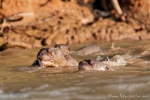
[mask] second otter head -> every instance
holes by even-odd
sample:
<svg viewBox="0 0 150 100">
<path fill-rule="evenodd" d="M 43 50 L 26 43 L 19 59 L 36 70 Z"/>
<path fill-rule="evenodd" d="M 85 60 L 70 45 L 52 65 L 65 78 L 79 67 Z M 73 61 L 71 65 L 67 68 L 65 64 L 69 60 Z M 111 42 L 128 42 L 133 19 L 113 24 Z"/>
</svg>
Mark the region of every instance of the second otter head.
<svg viewBox="0 0 150 100">
<path fill-rule="evenodd" d="M 79 70 L 101 70 L 102 71 L 111 70 L 111 69 L 108 65 L 97 60 L 85 60 L 78 63 L 80 64 L 78 66 Z"/>
</svg>

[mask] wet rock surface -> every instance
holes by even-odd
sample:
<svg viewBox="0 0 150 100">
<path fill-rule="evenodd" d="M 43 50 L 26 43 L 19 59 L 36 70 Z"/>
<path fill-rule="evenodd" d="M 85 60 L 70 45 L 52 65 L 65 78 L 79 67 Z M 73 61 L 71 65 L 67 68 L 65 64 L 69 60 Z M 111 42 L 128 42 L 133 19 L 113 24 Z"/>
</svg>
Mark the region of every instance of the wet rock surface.
<svg viewBox="0 0 150 100">
<path fill-rule="evenodd" d="M 149 12 L 146 10 L 149 4 L 146 0 L 145 1 L 139 0 L 140 1 L 129 0 L 125 0 L 119 1 L 121 7 L 123 11 L 126 15 L 126 21 L 120 21 L 117 17 L 116 11 L 113 9 L 109 10 L 110 16 L 106 18 L 93 13 L 95 13 L 95 9 L 92 6 L 95 1 L 93 0 L 89 0 L 82 2 L 82 0 L 77 2 L 73 0 L 66 2 L 61 0 L 57 0 L 27 1 L 29 2 L 14 0 L 13 2 L 9 0 L 3 0 L 1 10 L 0 8 L 1 18 L 2 22 L 1 22 L 0 45 L 0 51 L 12 47 L 20 47 L 29 49 L 33 47 L 40 47 L 48 45 L 61 44 L 67 44 L 82 43 L 87 41 L 100 40 L 110 41 L 117 40 L 122 40 L 128 38 L 137 40 L 146 39 L 150 39 L 150 32 Z M 23 18 L 12 18 L 10 17 L 15 14 L 18 16 L 23 16 Z M 4 23 L 4 19 L 8 20 Z M 17 19 L 19 21 L 12 21 Z"/>
</svg>

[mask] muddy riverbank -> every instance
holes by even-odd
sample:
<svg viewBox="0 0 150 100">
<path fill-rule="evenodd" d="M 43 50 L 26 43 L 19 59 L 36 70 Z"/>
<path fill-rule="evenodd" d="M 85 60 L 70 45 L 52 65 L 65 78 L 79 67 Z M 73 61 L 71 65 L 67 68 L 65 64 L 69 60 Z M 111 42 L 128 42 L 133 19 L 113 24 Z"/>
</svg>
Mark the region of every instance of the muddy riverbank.
<svg viewBox="0 0 150 100">
<path fill-rule="evenodd" d="M 21 1 L 15 0 L 12 2 L 9 0 L 3 0 L 2 4 L 2 8 L 0 9 L 2 21 L 1 23 L 0 44 L 0 50 L 4 50 L 4 49 L 17 46 L 23 48 L 42 47 L 42 46 L 58 44 L 60 43 L 64 44 L 68 44 L 83 43 L 87 41 L 100 40 L 110 41 L 117 40 L 122 40 L 128 38 L 136 40 L 150 39 L 150 31 L 149 12 L 148 10 L 149 4 L 148 0 L 143 0 L 145 1 L 139 0 L 140 1 L 132 0 L 125 0 L 119 1 L 121 7 L 125 15 L 126 20 L 122 21 L 120 20 L 115 10 L 112 8 L 102 11 L 109 14 L 105 17 L 98 13 L 102 10 L 98 7 L 106 8 L 100 5 L 95 5 L 96 0 L 83 0 L 79 1 L 71 0 L 66 1 L 60 0 L 53 0 L 31 1 L 33 0 L 27 1 Z M 17 21 L 12 21 L 10 16 L 14 14 L 19 14 L 23 16 L 23 18 Z M 4 22 L 4 17 L 7 19 L 9 16 L 9 20 L 6 26 L 2 29 Z M 108 1 L 106 7 L 111 3 Z"/>
</svg>

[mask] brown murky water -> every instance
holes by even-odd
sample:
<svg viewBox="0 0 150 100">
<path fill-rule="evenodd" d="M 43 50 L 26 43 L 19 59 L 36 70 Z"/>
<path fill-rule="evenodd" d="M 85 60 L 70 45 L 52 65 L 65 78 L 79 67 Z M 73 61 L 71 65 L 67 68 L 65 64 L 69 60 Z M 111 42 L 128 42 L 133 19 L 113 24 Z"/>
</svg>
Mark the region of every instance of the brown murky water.
<svg viewBox="0 0 150 100">
<path fill-rule="evenodd" d="M 140 59 L 130 59 L 134 63 L 124 66 L 120 66 L 116 67 L 116 71 L 108 72 L 95 71 L 87 72 L 86 71 L 82 72 L 76 71 L 79 69 L 75 68 L 69 69 L 70 68 L 58 69 L 50 68 L 42 70 L 29 70 L 27 66 L 31 65 L 34 60 L 36 59 L 36 55 L 40 48 L 35 48 L 30 50 L 26 50 L 17 48 L 11 48 L 13 49 L 8 49 L 0 53 L 0 100 L 110 100 L 119 100 L 123 99 L 125 100 L 129 99 L 136 100 L 150 100 L 150 55 L 146 55 Z M 121 47 L 121 49 L 117 49 L 104 53 L 83 57 L 72 55 L 74 57 L 79 61 L 84 59 L 91 58 L 91 59 L 96 58 L 99 54 L 103 57 L 107 56 L 111 56 L 115 54 L 129 54 L 132 56 L 138 57 L 142 52 L 150 50 L 150 40 L 145 40 L 143 41 L 129 41 L 115 42 L 115 47 Z M 112 43 L 105 43 L 93 42 L 96 44 L 100 45 L 104 48 L 108 50 L 110 49 Z M 88 44 L 79 44 L 75 45 L 70 45 L 72 49 L 75 49 L 82 46 Z"/>
</svg>

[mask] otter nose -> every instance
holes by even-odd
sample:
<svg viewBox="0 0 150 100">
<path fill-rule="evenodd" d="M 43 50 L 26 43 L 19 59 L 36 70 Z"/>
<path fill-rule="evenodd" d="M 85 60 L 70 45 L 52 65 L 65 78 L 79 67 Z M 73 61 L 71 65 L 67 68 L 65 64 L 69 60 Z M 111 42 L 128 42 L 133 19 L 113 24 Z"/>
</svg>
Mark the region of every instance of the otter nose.
<svg viewBox="0 0 150 100">
<path fill-rule="evenodd" d="M 79 66 L 83 66 L 83 62 L 81 62 L 80 61 Z"/>
<path fill-rule="evenodd" d="M 93 65 L 94 63 L 94 61 L 92 60 L 87 60 L 88 64 Z"/>
</svg>

